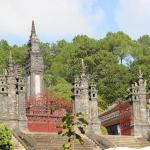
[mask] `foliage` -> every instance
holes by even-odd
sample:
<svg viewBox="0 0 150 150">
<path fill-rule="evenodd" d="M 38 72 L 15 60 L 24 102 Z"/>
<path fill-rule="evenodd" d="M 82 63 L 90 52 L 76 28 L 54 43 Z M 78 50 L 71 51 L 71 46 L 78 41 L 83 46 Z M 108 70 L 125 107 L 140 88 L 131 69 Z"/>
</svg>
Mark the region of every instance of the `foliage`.
<svg viewBox="0 0 150 150">
<path fill-rule="evenodd" d="M 98 49 L 97 45 L 97 41 L 94 39 L 87 37 L 89 36 L 83 35 L 80 35 L 76 36 L 73 40 L 73 44 L 75 47 L 75 54 L 77 58 L 83 58 L 87 56 L 89 56 L 95 53 L 96 53 L 96 52 Z"/>
<path fill-rule="evenodd" d="M 70 66 L 70 61 L 71 61 L 73 56 L 71 55 L 74 55 L 74 47 L 71 43 L 67 43 L 67 42 L 63 40 L 64 41 L 60 41 L 56 44 L 53 44 L 51 48 L 52 53 L 56 54 L 55 56 L 54 54 L 52 61 L 53 61 L 51 65 L 50 72 L 53 75 L 51 76 L 55 76 L 56 78 L 60 77 L 66 79 L 64 80 L 70 81 L 72 77 L 71 78 L 72 74 L 71 70 L 72 68 Z"/>
<path fill-rule="evenodd" d="M 122 99 L 126 96 L 127 92 L 128 84 L 130 80 L 130 75 L 127 68 L 123 66 L 119 65 L 112 65 L 111 69 L 107 70 L 107 74 L 106 75 L 103 79 L 99 79 L 97 86 L 98 86 L 99 94 L 102 95 L 105 100 L 104 102 L 105 106 L 111 105 L 113 103 L 119 98 L 123 98 Z"/>
<path fill-rule="evenodd" d="M 143 73 L 144 79 L 148 80 L 147 81 L 147 88 L 149 91 L 150 87 L 150 71 L 149 73 L 150 69 L 150 55 L 146 55 L 148 56 L 143 56 L 138 59 L 132 63 L 131 67 L 130 68 L 133 81 L 132 79 L 132 83 L 133 82 L 137 79 L 136 78 L 139 68 L 140 67 L 142 71 L 144 74 Z"/>
<path fill-rule="evenodd" d="M 121 64 L 123 63 L 123 59 L 127 57 L 131 41 L 130 37 L 124 33 L 123 32 L 119 32 L 115 33 L 109 32 L 104 39 L 100 40 L 99 44 L 101 49 L 104 49 L 109 50 L 109 51 L 114 53 L 114 54 L 119 60 Z"/>
<path fill-rule="evenodd" d="M 101 133 L 104 135 L 108 135 L 107 129 L 103 126 L 101 124 L 100 129 Z"/>
<path fill-rule="evenodd" d="M 81 113 L 78 113 L 74 114 L 66 114 L 62 119 L 63 124 L 62 127 L 62 131 L 61 131 L 57 134 L 63 135 L 61 136 L 66 136 L 68 138 L 66 143 L 63 146 L 64 150 L 68 150 L 72 147 L 74 147 L 74 142 L 75 140 L 79 141 L 80 144 L 83 144 L 84 142 L 81 136 L 81 134 L 85 134 L 85 130 L 84 129 L 88 124 L 88 123 L 84 118 L 83 114 Z"/>
<path fill-rule="evenodd" d="M 146 35 L 140 36 L 138 40 L 133 40 L 126 34 L 120 31 L 115 33 L 110 32 L 106 34 L 104 38 L 98 40 L 91 38 L 86 35 L 76 35 L 70 43 L 64 40 L 61 40 L 51 44 L 47 43 L 41 43 L 40 47 L 43 55 L 44 61 L 44 76 L 45 84 L 48 90 L 56 95 L 65 99 L 70 100 L 71 92 L 71 84 L 74 80 L 74 76 L 79 75 L 81 66 L 80 61 L 82 57 L 87 67 L 87 74 L 90 74 L 90 79 L 96 81 L 99 96 L 103 99 L 99 103 L 99 110 L 103 110 L 111 104 L 116 102 L 118 98 L 123 100 L 127 93 L 126 90 L 130 84 L 136 80 L 139 66 L 141 66 L 142 70 L 144 74 L 144 78 L 148 80 L 147 90 L 150 90 L 150 61 L 150 36 Z M 0 40 L 0 73 L 3 73 L 4 68 L 7 66 L 7 62 L 10 49 L 14 58 L 14 62 L 20 65 L 24 65 L 27 52 L 27 45 L 17 46 L 18 45 L 10 46 L 6 40 Z"/>
<path fill-rule="evenodd" d="M 9 54 L 10 47 L 7 42 L 8 41 L 2 40 L 0 42 L 0 72 L 1 74 L 6 66 L 8 58 L 8 54 Z"/>
<path fill-rule="evenodd" d="M 24 45 L 20 47 L 16 45 L 12 46 L 10 50 L 12 51 L 12 53 L 15 64 L 24 65 L 25 63 L 26 56 L 27 54 L 27 45 Z"/>
<path fill-rule="evenodd" d="M 102 96 L 98 96 L 98 111 L 101 112 L 106 108 L 104 100 Z"/>
<path fill-rule="evenodd" d="M 58 96 L 63 98 L 67 100 L 70 100 L 71 98 L 71 84 L 67 82 L 64 78 L 57 78 L 56 81 L 55 85 L 51 86 L 48 87 L 49 91 L 54 93 Z"/>
<path fill-rule="evenodd" d="M 13 145 L 11 141 L 12 137 L 12 133 L 11 133 L 10 129 L 8 129 L 5 125 L 1 124 L 0 125 L 0 150 L 13 150 Z"/>
<path fill-rule="evenodd" d="M 64 99 L 57 96 L 53 93 L 51 93 L 47 91 L 43 93 L 37 97 L 38 96 L 32 96 L 31 98 L 31 96 L 26 99 L 26 104 L 28 107 L 29 109 L 32 105 L 36 106 L 36 103 L 39 107 L 36 108 L 39 109 L 40 106 L 40 104 L 42 109 L 46 109 L 46 111 L 50 111 L 52 113 L 56 110 L 62 109 L 66 108 L 65 109 L 68 113 L 72 112 L 72 105 L 70 101 L 64 100 Z M 44 103 L 46 107 L 43 107 Z M 40 110 L 36 110 L 38 111 Z"/>
<path fill-rule="evenodd" d="M 145 46 L 146 46 L 150 47 L 150 36 L 148 35 L 144 35 L 140 37 L 137 41 L 141 44 Z"/>
<path fill-rule="evenodd" d="M 125 97 L 126 93 L 126 89 L 128 88 L 128 84 L 130 79 L 129 73 L 127 67 L 126 67 L 122 65 L 118 64 L 118 62 L 115 58 L 115 57 L 112 53 L 107 51 L 102 50 L 91 56 L 86 58 L 85 61 L 87 63 L 88 67 L 88 71 L 92 76 L 92 77 L 97 83 L 97 87 L 99 95 L 102 96 L 105 101 L 103 101 L 103 108 L 105 108 L 109 105 L 116 101 L 117 98 L 121 98 Z"/>
</svg>

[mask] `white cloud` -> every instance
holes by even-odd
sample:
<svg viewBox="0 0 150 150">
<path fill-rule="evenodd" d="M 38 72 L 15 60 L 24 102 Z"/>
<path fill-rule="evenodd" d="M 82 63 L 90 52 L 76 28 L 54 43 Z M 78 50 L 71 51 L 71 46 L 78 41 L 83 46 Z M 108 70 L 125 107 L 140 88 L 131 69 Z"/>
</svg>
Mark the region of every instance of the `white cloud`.
<svg viewBox="0 0 150 150">
<path fill-rule="evenodd" d="M 130 35 L 134 38 L 138 38 L 140 36 L 144 34 L 150 34 L 150 0 L 119 0 L 119 2 L 116 13 L 116 19 L 119 29 L 125 32 Z"/>
<path fill-rule="evenodd" d="M 48 36 L 48 35 L 55 36 L 61 36 L 66 35 L 70 36 L 77 34 L 87 34 L 92 35 L 94 31 L 94 28 L 93 23 L 99 23 L 103 22 L 104 17 L 104 13 L 102 9 L 98 7 L 97 7 L 93 13 L 92 15 L 91 13 L 92 5 L 90 5 L 96 1 L 97 0 L 0 0 L 0 34 L 13 34 L 17 36 L 27 36 L 29 33 L 31 24 L 31 20 L 33 20 L 34 18 L 39 33 Z"/>
</svg>

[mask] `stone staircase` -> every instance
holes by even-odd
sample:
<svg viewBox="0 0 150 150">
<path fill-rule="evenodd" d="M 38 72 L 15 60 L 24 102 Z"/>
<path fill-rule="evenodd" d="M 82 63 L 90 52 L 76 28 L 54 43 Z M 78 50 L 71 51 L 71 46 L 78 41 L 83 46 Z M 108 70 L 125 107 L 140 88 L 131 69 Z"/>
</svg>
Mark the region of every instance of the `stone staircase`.
<svg viewBox="0 0 150 150">
<path fill-rule="evenodd" d="M 15 136 L 12 136 L 12 141 L 14 146 L 14 150 L 27 150 L 25 148 L 19 141 Z"/>
<path fill-rule="evenodd" d="M 64 142 L 65 144 L 66 138 L 56 134 L 56 133 L 28 133 L 29 134 L 25 134 L 27 135 L 35 141 L 36 145 L 36 150 L 63 150 L 62 144 L 63 146 Z M 94 143 L 87 138 L 84 138 L 84 144 L 82 145 L 80 144 L 76 141 L 74 145 L 74 150 L 101 150 L 101 149 L 97 147 Z"/>
<path fill-rule="evenodd" d="M 123 147 L 136 148 L 140 148 L 150 146 L 150 141 L 145 140 L 147 139 L 132 136 L 128 136 L 112 135 L 104 135 L 101 137 L 103 137 L 111 142 L 114 146 L 115 147 Z"/>
<path fill-rule="evenodd" d="M 132 136 L 128 136 L 112 135 L 105 135 L 97 136 L 92 134 L 93 136 L 93 138 L 90 134 L 86 136 L 83 136 L 84 142 L 83 146 L 76 141 L 74 145 L 74 150 L 103 150 L 110 147 L 114 148 L 117 147 L 123 147 L 136 148 L 140 148 L 150 146 L 150 142 L 143 138 L 136 137 Z M 14 150 L 63 150 L 62 144 L 63 145 L 67 139 L 66 138 L 61 136 L 56 133 L 36 133 L 26 132 L 19 135 L 20 139 L 16 138 L 16 136 L 13 136 Z M 21 138 L 21 142 L 20 140 Z M 98 146 L 99 144 L 99 148 Z"/>
</svg>

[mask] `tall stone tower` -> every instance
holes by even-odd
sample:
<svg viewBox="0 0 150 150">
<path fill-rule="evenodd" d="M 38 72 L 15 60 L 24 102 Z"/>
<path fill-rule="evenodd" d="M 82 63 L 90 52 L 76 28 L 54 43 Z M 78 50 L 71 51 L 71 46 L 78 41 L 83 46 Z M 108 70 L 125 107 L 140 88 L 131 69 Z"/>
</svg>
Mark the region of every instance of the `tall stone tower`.
<svg viewBox="0 0 150 150">
<path fill-rule="evenodd" d="M 43 92 L 44 87 L 43 78 L 43 72 L 44 68 L 43 59 L 40 48 L 40 43 L 38 37 L 37 37 L 35 28 L 34 21 L 32 21 L 32 27 L 31 32 L 30 39 L 28 43 L 28 53 L 26 65 L 26 72 L 27 88 L 27 92 L 26 96 L 34 96 L 39 94 Z"/>
<path fill-rule="evenodd" d="M 86 68 L 82 59 L 81 66 L 81 72 L 80 77 L 76 77 L 74 82 L 73 89 L 73 94 L 74 112 L 76 113 L 81 112 L 85 115 L 85 119 L 89 122 L 89 125 L 87 129 L 88 130 L 96 132 L 99 132 L 100 123 L 98 119 L 98 107 L 97 96 L 97 92 L 95 84 L 89 84 L 89 78 L 86 74 Z"/>
<path fill-rule="evenodd" d="M 150 128 L 149 129 L 148 118 L 147 108 L 146 93 L 146 80 L 143 79 L 143 72 L 142 74 L 141 69 L 139 69 L 138 78 L 137 82 L 133 83 L 130 89 L 131 93 L 130 98 L 131 96 L 132 106 L 132 135 L 139 136 L 147 137 L 147 132 Z"/>
</svg>

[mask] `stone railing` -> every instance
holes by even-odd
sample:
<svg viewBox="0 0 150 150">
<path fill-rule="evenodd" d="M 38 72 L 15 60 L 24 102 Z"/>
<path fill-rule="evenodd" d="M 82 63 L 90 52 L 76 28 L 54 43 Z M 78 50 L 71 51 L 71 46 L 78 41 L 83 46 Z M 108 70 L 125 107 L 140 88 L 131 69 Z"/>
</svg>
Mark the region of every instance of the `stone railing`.
<svg viewBox="0 0 150 150">
<path fill-rule="evenodd" d="M 114 144 L 110 142 L 110 141 L 103 137 L 97 134 L 94 134 L 94 132 L 90 132 L 86 133 L 86 136 L 90 139 L 97 145 L 99 146 L 97 147 L 99 147 L 103 150 L 109 148 L 114 147 Z"/>
<path fill-rule="evenodd" d="M 24 133 L 17 129 L 16 129 L 12 131 L 13 134 L 18 141 L 24 146 L 26 150 L 36 150 L 36 143 L 32 138 L 28 136 Z"/>
</svg>

